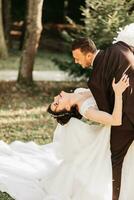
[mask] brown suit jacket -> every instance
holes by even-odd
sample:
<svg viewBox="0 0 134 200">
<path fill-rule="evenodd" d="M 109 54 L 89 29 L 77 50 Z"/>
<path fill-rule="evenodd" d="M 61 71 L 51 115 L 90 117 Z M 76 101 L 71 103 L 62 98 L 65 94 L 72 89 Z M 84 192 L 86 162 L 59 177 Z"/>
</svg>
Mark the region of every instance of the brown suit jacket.
<svg viewBox="0 0 134 200">
<path fill-rule="evenodd" d="M 112 88 L 112 81 L 115 76 L 117 82 L 121 77 L 124 72 L 129 75 L 130 81 L 130 86 L 123 94 L 123 121 L 121 126 L 115 127 L 113 126 L 111 130 L 111 141 L 112 161 L 115 165 L 122 161 L 128 149 L 134 138 L 134 55 L 132 49 L 125 43 L 120 41 L 112 45 L 105 50 L 100 50 L 100 51 L 95 58 L 93 65 L 93 69 L 91 77 L 88 83 L 88 85 L 92 92 L 98 105 L 99 109 L 107 112 L 112 113 L 114 105 L 114 92 Z"/>
</svg>

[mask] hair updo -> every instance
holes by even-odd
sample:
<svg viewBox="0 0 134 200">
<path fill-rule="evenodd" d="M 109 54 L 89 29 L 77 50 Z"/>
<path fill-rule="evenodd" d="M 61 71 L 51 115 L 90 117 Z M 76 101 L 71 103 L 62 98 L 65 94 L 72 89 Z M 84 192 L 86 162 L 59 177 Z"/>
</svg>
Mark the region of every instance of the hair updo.
<svg viewBox="0 0 134 200">
<path fill-rule="evenodd" d="M 78 111 L 76 107 L 77 106 L 72 106 L 70 111 L 68 111 L 65 109 L 59 112 L 52 111 L 51 106 L 51 104 L 50 104 L 47 110 L 47 112 L 51 114 L 57 121 L 59 123 L 62 125 L 64 125 L 69 122 L 69 121 L 71 118 L 72 117 L 79 119 L 83 118 L 82 117 L 82 116 Z"/>
<path fill-rule="evenodd" d="M 73 51 L 80 48 L 81 52 L 84 53 L 89 53 L 87 52 L 95 53 L 97 50 L 96 46 L 93 41 L 89 38 L 87 37 L 88 38 L 84 37 L 80 37 L 80 38 L 75 39 L 72 44 L 72 51 Z"/>
</svg>

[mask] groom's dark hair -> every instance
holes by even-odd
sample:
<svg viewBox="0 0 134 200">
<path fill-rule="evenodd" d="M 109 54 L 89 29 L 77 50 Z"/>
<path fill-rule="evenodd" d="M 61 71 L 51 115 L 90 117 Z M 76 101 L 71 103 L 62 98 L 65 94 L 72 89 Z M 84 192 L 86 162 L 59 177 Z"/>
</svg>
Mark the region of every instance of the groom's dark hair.
<svg viewBox="0 0 134 200">
<path fill-rule="evenodd" d="M 70 111 L 68 111 L 65 109 L 61 111 L 58 112 L 52 111 L 51 107 L 51 103 L 48 107 L 47 112 L 49 112 L 57 121 L 59 123 L 62 125 L 64 125 L 69 122 L 69 120 L 73 117 L 79 119 L 83 118 L 82 117 L 82 116 L 78 111 L 76 107 L 77 106 L 72 106 Z"/>
<path fill-rule="evenodd" d="M 89 53 L 87 52 L 95 53 L 97 49 L 96 46 L 93 41 L 89 38 L 80 37 L 80 38 L 75 39 L 72 44 L 72 51 L 78 49 L 80 49 L 82 53 Z"/>
</svg>

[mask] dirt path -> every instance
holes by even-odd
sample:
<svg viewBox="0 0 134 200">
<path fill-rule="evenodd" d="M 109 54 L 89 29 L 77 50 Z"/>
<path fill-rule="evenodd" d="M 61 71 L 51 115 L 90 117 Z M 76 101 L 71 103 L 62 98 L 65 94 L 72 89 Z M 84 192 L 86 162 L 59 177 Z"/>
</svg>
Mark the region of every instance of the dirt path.
<svg viewBox="0 0 134 200">
<path fill-rule="evenodd" d="M 49 81 L 70 81 L 74 80 L 65 72 L 61 71 L 34 71 L 33 74 L 33 78 L 34 80 Z M 18 71 L 14 70 L 1 70 L 0 73 L 0 81 L 6 81 L 15 80 L 17 79 Z"/>
</svg>

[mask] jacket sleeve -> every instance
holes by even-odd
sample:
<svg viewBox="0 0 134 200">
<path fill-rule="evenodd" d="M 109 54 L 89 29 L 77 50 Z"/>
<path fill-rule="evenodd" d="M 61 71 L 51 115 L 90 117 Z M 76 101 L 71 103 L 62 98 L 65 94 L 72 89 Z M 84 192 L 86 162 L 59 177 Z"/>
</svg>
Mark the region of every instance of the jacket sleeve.
<svg viewBox="0 0 134 200">
<path fill-rule="evenodd" d="M 119 42 L 120 54 L 120 63 L 117 68 L 114 72 L 114 74 L 116 81 L 120 81 L 119 80 L 124 73 L 128 74 L 130 82 L 130 86 L 127 88 L 123 94 L 123 113 L 125 113 L 130 122 L 134 125 L 134 56 L 132 52 L 127 46 L 127 45 L 121 43 L 121 46 L 120 43 Z M 122 47 L 122 45 L 123 45 L 125 46 Z"/>
</svg>

